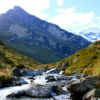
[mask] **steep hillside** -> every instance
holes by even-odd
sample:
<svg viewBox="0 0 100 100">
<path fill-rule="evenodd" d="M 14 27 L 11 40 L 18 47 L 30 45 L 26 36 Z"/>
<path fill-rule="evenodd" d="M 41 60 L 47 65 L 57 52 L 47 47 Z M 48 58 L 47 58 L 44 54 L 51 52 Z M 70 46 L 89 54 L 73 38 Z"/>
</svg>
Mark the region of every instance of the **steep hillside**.
<svg viewBox="0 0 100 100">
<path fill-rule="evenodd" d="M 21 8 L 17 6 L 13 8 L 15 9 L 10 9 L 7 13 L 0 15 L 0 39 L 1 39 L 7 43 L 7 45 L 18 52 L 34 59 L 37 61 L 44 63 L 48 63 L 52 62 L 57 61 L 72 54 L 78 50 L 87 46 L 89 43 L 87 40 L 80 36 L 74 34 L 70 32 L 66 31 L 62 29 L 58 26 L 54 24 L 50 23 L 49 23 L 34 16 L 29 14 Z"/>
<path fill-rule="evenodd" d="M 25 68 L 30 69 L 34 69 L 38 68 L 41 64 L 29 58 L 19 54 L 7 48 L 1 40 L 0 42 L 0 82 L 2 82 L 10 79 L 10 77 L 11 79 L 13 75 L 12 74 L 12 70 L 15 68 L 21 69 Z"/>
<path fill-rule="evenodd" d="M 58 67 L 63 69 L 64 70 L 66 74 L 75 73 L 84 73 L 88 75 L 99 75 L 100 73 L 100 40 L 98 41 L 97 41 L 85 48 L 77 52 L 71 56 L 67 58 L 62 60 L 59 62 L 54 63 L 47 66 L 55 67 L 53 66 L 58 66 Z"/>
</svg>

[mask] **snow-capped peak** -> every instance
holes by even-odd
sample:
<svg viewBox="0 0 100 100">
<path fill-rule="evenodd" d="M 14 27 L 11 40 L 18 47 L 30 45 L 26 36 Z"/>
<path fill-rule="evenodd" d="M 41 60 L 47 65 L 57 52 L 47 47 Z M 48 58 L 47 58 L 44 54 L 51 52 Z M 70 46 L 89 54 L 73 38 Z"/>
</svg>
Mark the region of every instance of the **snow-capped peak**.
<svg viewBox="0 0 100 100">
<path fill-rule="evenodd" d="M 90 41 L 95 42 L 93 41 L 100 40 L 100 28 L 96 27 L 88 27 L 90 28 L 83 29 L 79 34 L 81 35 Z"/>
</svg>

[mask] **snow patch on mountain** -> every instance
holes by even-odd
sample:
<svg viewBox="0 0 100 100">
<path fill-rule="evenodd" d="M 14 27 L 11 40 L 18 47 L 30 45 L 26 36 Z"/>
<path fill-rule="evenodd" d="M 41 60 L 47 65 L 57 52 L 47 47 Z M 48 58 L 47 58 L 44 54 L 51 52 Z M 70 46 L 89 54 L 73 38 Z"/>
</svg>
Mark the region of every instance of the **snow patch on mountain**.
<svg viewBox="0 0 100 100">
<path fill-rule="evenodd" d="M 100 40 L 100 28 L 98 27 L 90 27 L 88 28 L 87 28 L 83 30 L 80 32 L 78 33 L 90 41 L 95 42 L 93 41 Z"/>
</svg>

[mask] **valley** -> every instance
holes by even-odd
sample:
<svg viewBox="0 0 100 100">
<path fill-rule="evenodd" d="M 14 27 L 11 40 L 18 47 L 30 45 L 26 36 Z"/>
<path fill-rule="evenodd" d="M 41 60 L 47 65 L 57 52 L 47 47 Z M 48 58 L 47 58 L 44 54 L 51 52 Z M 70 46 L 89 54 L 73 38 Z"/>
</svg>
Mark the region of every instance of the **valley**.
<svg viewBox="0 0 100 100">
<path fill-rule="evenodd" d="M 15 8 L 9 10 L 5 13 L 0 15 L 0 39 L 4 41 L 8 46 L 9 47 L 17 52 L 29 57 L 37 61 L 45 64 L 58 61 L 61 60 L 61 59 L 69 56 L 80 49 L 85 47 L 91 43 L 80 35 L 76 35 L 63 29 L 56 25 L 55 24 L 44 21 L 33 15 L 31 15 L 25 11 L 25 10 L 18 6 L 13 7 Z"/>
<path fill-rule="evenodd" d="M 93 91 L 95 91 L 92 93 L 95 93 L 93 97 L 90 98 L 99 98 L 100 94 L 99 96 L 100 80 L 99 61 L 100 57 L 99 54 L 100 54 L 99 50 L 100 46 L 100 41 L 97 41 L 91 44 L 87 47 L 77 52 L 71 56 L 62 60 L 61 61 L 49 64 L 45 64 L 45 65 L 32 60 L 32 59 L 29 58 L 20 54 L 18 54 L 12 50 L 8 49 L 2 41 L 0 44 L 0 53 L 2 54 L 0 58 L 1 59 L 0 76 L 0 95 L 1 93 L 0 99 L 3 100 L 27 100 L 32 100 L 33 98 L 37 100 L 56 100 L 54 99 L 63 100 L 72 100 L 72 98 L 75 100 L 79 99 L 86 98 L 85 95 L 89 95 L 86 93 Z M 80 92 L 80 96 L 79 94 L 78 92 Z M 95 90 L 92 89 L 95 88 Z M 90 97 L 92 94 L 90 95 L 89 93 Z M 84 90 L 85 88 L 85 92 Z"/>
<path fill-rule="evenodd" d="M 84 30 L 78 34 L 77 35 L 71 32 L 65 30 L 61 28 L 57 25 L 52 23 L 50 23 L 26 12 L 24 9 L 19 6 L 15 6 L 14 8 L 7 11 L 6 13 L 0 14 L 0 100 L 100 100 L 100 42 L 99 38 L 100 38 L 99 32 L 94 32 L 86 30 Z"/>
</svg>

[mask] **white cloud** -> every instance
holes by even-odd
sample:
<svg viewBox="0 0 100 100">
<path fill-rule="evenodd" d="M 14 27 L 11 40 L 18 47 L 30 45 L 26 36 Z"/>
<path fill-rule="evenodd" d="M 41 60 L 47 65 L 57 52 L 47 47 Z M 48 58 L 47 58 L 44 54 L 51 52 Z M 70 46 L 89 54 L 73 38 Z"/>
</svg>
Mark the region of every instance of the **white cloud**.
<svg viewBox="0 0 100 100">
<path fill-rule="evenodd" d="M 95 29 L 99 29 L 97 31 L 99 30 L 100 32 L 100 17 L 97 17 L 95 16 L 92 21 L 88 24 L 87 24 L 84 26 L 80 28 L 79 32 L 80 32 L 85 29 L 88 30 L 89 29 L 93 29 L 91 28 Z"/>
<path fill-rule="evenodd" d="M 64 2 L 64 0 L 56 0 L 57 4 L 59 7 L 63 6 Z"/>
<path fill-rule="evenodd" d="M 83 27 L 87 25 L 92 22 L 95 17 L 94 13 L 93 12 L 85 13 L 75 12 L 75 9 L 77 8 L 73 7 L 72 8 L 64 9 L 59 9 L 57 10 L 58 14 L 59 15 L 55 16 L 49 20 L 49 21 L 54 23 L 65 29 L 70 30 L 74 30 L 72 31 L 77 32 L 79 28 L 77 27 Z"/>
<path fill-rule="evenodd" d="M 42 11 L 47 10 L 45 9 L 49 8 L 50 4 L 50 0 L 0 0 L 0 13 L 4 13 L 5 12 L 11 8 L 12 8 L 16 5 L 20 6 L 28 12 L 32 14 L 37 16 L 41 16 L 43 18 L 47 17 L 47 14 L 42 13 Z"/>
</svg>

